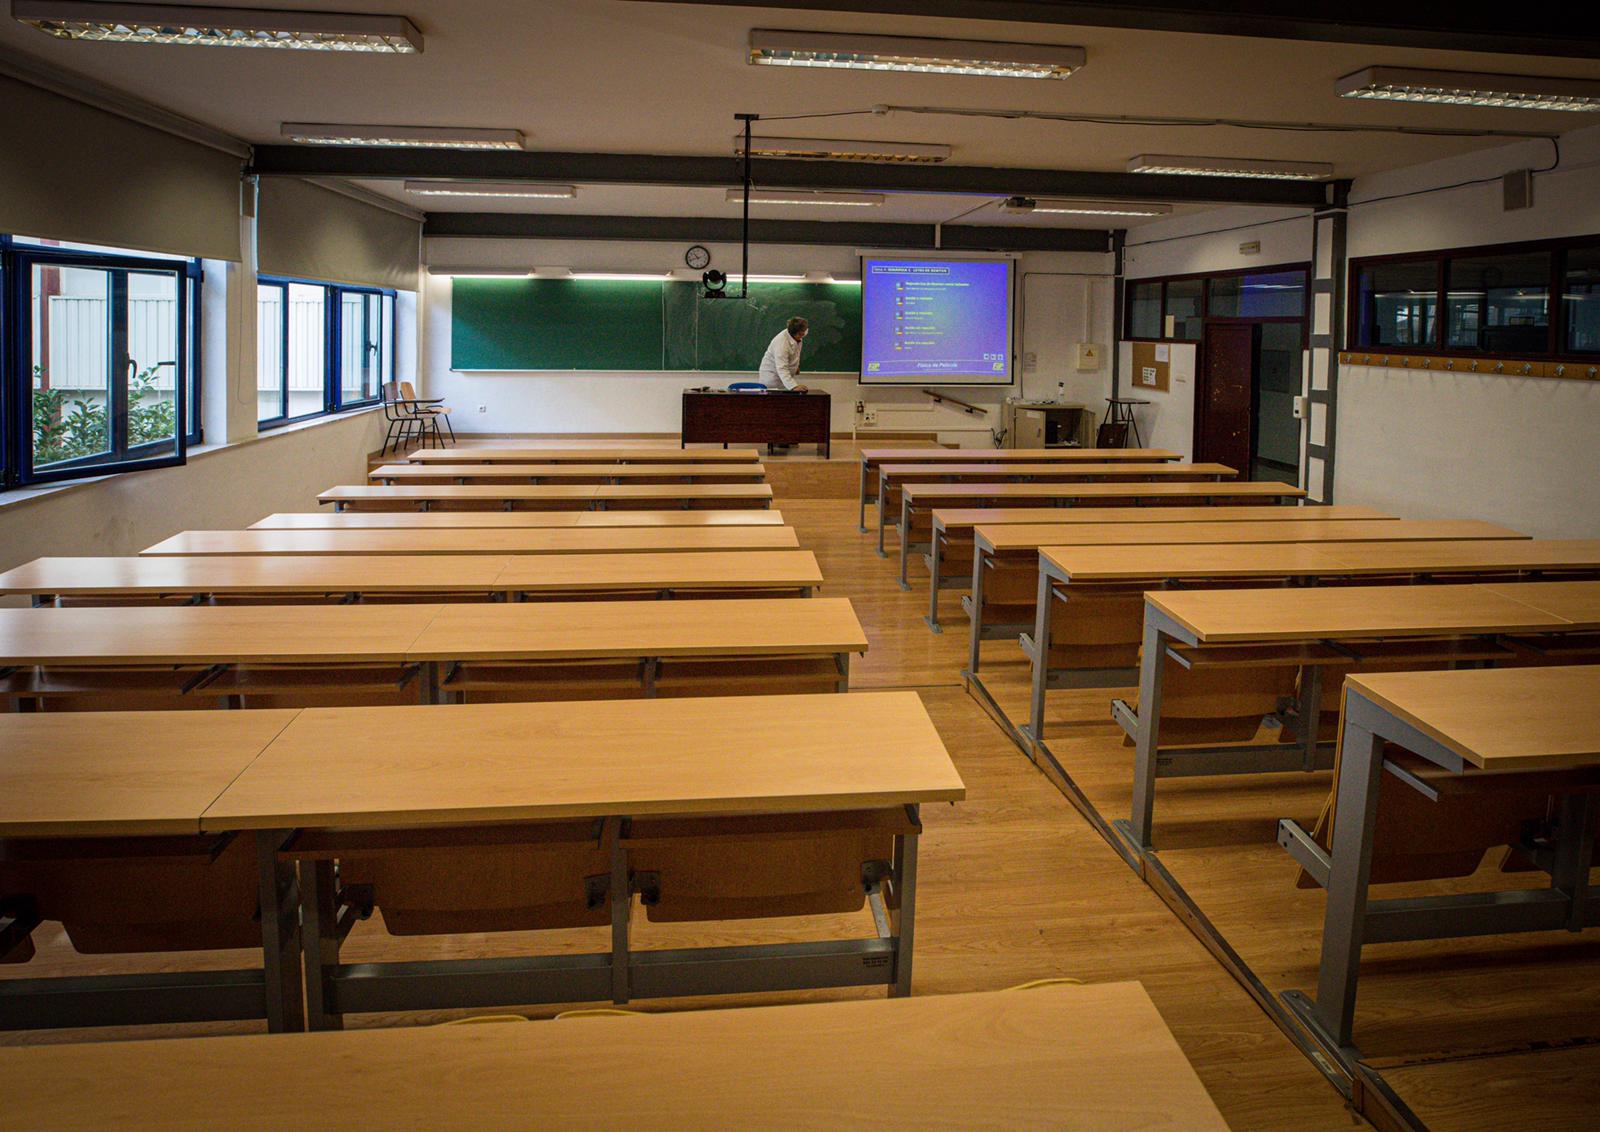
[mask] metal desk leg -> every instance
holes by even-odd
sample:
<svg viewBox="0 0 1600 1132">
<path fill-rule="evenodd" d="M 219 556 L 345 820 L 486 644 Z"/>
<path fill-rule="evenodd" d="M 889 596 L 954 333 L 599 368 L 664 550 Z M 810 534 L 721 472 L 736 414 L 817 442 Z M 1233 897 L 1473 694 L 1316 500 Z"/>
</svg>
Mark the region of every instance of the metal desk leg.
<svg viewBox="0 0 1600 1132">
<path fill-rule="evenodd" d="M 974 538 L 974 559 L 971 570 L 971 590 L 969 608 L 970 625 L 969 630 L 969 656 L 967 674 L 976 674 L 980 669 L 984 598 L 983 593 L 984 557 Z"/>
<path fill-rule="evenodd" d="M 300 937 L 296 875 L 293 864 L 279 859 L 278 852 L 288 840 L 292 830 L 261 830 L 256 834 L 259 899 L 263 945 L 264 1003 L 269 1032 L 301 1031 L 304 1026 L 304 1011 L 299 964 Z"/>
<path fill-rule="evenodd" d="M 612 933 L 611 960 L 611 989 L 613 1002 L 619 1005 L 628 1003 L 630 995 L 630 935 L 632 896 L 626 852 L 621 843 L 621 820 L 607 819 L 603 834 L 610 839 L 611 873 L 609 883 Z"/>
<path fill-rule="evenodd" d="M 930 535 L 929 561 L 930 579 L 930 593 L 929 610 L 926 621 L 931 631 L 937 634 L 942 632 L 938 617 L 938 607 L 940 584 L 941 550 L 938 531 L 934 528 Z"/>
<path fill-rule="evenodd" d="M 302 941 L 305 969 L 306 1018 L 308 1030 L 343 1030 L 343 1015 L 329 1013 L 327 997 L 328 981 L 324 975 L 338 964 L 341 939 L 338 918 L 338 904 L 333 862 L 329 860 L 304 860 L 300 865 Z"/>
<path fill-rule="evenodd" d="M 1042 744 L 1044 733 L 1045 701 L 1048 683 L 1048 669 L 1050 644 L 1052 581 L 1042 568 L 1039 575 L 1035 624 L 1033 640 L 1034 650 L 1029 721 L 1022 734 L 1034 744 Z"/>
<path fill-rule="evenodd" d="M 1343 734 L 1317 996 L 1311 1019 L 1339 1050 L 1350 1047 L 1366 912 L 1374 832 L 1382 767 L 1383 739 L 1346 719 Z"/>
<path fill-rule="evenodd" d="M 439 684 L 439 666 L 437 661 L 424 661 L 419 668 L 419 692 L 420 702 L 424 704 L 436 704 L 442 702 L 442 691 Z"/>
<path fill-rule="evenodd" d="M 1165 666 L 1164 655 L 1169 639 L 1152 619 L 1151 610 L 1147 605 L 1141 657 L 1135 769 L 1131 816 L 1127 832 L 1136 851 L 1140 853 L 1153 847 L 1151 836 L 1159 743 L 1160 715 Z"/>
<path fill-rule="evenodd" d="M 865 524 L 867 499 L 868 467 L 867 460 L 863 456 L 860 461 L 858 496 L 858 521 L 860 533 L 866 533 L 867 529 Z"/>
<path fill-rule="evenodd" d="M 909 590 L 908 573 L 908 566 L 910 555 L 909 530 L 909 515 L 902 524 L 900 531 L 899 564 L 899 585 L 902 590 Z"/>
<path fill-rule="evenodd" d="M 886 557 L 884 529 L 887 510 L 886 495 L 881 472 L 877 494 L 876 502 L 877 518 L 877 551 L 880 557 Z"/>
<path fill-rule="evenodd" d="M 915 905 L 918 851 L 918 834 L 912 833 L 896 838 L 894 876 L 899 905 L 895 920 L 896 937 L 895 980 L 889 991 L 889 997 L 905 997 L 910 995 L 913 969 Z M 907 807 L 913 822 L 917 820 L 916 807 Z"/>
</svg>

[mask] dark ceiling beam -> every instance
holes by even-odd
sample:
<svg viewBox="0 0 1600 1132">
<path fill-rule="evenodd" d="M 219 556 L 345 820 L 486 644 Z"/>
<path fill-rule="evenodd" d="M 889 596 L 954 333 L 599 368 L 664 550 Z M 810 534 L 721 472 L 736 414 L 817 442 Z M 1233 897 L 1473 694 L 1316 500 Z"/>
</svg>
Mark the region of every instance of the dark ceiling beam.
<svg viewBox="0 0 1600 1132">
<path fill-rule="evenodd" d="M 442 212 L 428 214 L 423 233 L 430 237 L 549 239 L 739 243 L 741 239 L 741 221 L 729 218 L 621 216 L 555 214 Z M 934 224 L 768 220 L 751 220 L 750 239 L 757 244 L 931 249 L 936 246 Z M 1112 243 L 1109 230 L 1089 229 L 958 225 L 942 227 L 940 247 L 953 250 L 1108 252 Z"/>
<path fill-rule="evenodd" d="M 753 179 L 758 186 L 794 189 L 1065 197 L 1316 208 L 1327 203 L 1329 190 L 1323 183 L 1237 178 L 940 165 L 903 165 L 863 162 L 766 159 L 752 161 Z M 742 163 L 735 157 L 508 151 L 461 151 L 399 148 L 267 145 L 256 147 L 252 171 L 258 174 L 363 179 L 422 179 L 523 180 L 578 184 L 650 185 L 725 188 L 742 184 Z"/>
<path fill-rule="evenodd" d="M 1067 0 L 814 0 L 805 4 L 778 0 L 688 0 L 693 3 L 729 7 L 778 8 L 1096 27 L 1508 54 L 1584 58 L 1600 57 L 1600 20 L 1593 5 L 1544 4 L 1523 6 L 1342 1 L 1328 6 L 1255 0 L 1233 0 L 1225 5 L 1154 0 L 1133 4 L 1071 2 Z M 1021 33 L 1011 30 L 1004 37 L 1016 39 Z"/>
</svg>

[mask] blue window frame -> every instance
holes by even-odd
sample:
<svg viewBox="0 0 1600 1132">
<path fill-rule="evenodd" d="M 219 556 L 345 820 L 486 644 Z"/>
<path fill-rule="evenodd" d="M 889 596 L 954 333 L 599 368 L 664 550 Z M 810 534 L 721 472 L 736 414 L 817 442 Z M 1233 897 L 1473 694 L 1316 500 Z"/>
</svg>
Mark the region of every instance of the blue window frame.
<svg viewBox="0 0 1600 1132">
<path fill-rule="evenodd" d="M 259 277 L 257 299 L 257 391 L 259 428 L 268 429 L 334 412 L 373 405 L 380 401 L 382 384 L 393 379 L 396 291 L 277 277 Z"/>
</svg>

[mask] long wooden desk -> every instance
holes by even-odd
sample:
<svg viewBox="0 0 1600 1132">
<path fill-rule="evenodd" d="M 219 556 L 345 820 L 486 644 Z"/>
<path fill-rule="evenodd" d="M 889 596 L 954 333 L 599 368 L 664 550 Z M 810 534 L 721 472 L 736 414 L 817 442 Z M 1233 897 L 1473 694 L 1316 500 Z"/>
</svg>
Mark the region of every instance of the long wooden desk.
<svg viewBox="0 0 1600 1132">
<path fill-rule="evenodd" d="M 627 658 L 637 660 L 634 691 L 650 695 L 661 658 L 741 658 L 759 675 L 759 660 L 827 658 L 832 687 L 848 688 L 848 654 L 867 650 L 867 638 L 847 599 L 779 599 L 619 601 L 502 604 L 278 606 L 139 606 L 115 608 L 0 609 L 0 672 L 15 668 L 7 694 L 16 701 L 37 695 L 24 680 L 35 665 L 48 671 L 124 667 L 170 672 L 175 694 L 217 696 L 222 706 L 241 706 L 249 685 L 229 683 L 239 666 L 268 665 L 319 671 L 331 665 L 391 665 L 417 679 L 417 699 L 434 704 L 455 695 L 439 678 L 456 666 L 485 661 L 543 661 Z"/>
<path fill-rule="evenodd" d="M 876 499 L 870 494 L 876 487 L 875 471 L 881 463 L 1004 463 L 1083 462 L 1098 463 L 1126 461 L 1146 463 L 1181 460 L 1181 454 L 1170 450 L 1147 448 L 1127 449 L 1071 448 L 1021 449 L 958 449 L 929 446 L 906 448 L 865 448 L 861 450 L 859 464 L 859 512 L 860 530 L 866 531 L 866 505 Z"/>
<path fill-rule="evenodd" d="M 1526 788 L 1528 772 L 1600 768 L 1600 665 L 1350 675 L 1344 688 L 1335 815 L 1330 850 L 1325 850 L 1294 820 L 1279 823 L 1279 841 L 1328 892 L 1316 999 L 1298 991 L 1285 994 L 1287 1003 L 1333 1055 L 1352 1064 L 1360 1055 L 1351 1042 L 1363 944 L 1514 932 L 1575 930 L 1600 925 L 1600 898 L 1587 883 L 1594 860 L 1595 803 L 1583 783 L 1546 779 L 1548 792 L 1561 798 L 1554 842 L 1535 857 L 1550 876 L 1549 888 L 1382 900 L 1369 899 L 1372 858 L 1385 770 L 1409 786 L 1428 791 L 1428 786 L 1385 753 L 1389 741 L 1454 776 L 1473 779 L 1492 791 L 1495 776 L 1517 775 Z"/>
<path fill-rule="evenodd" d="M 911 552 L 929 549 L 917 536 L 931 537 L 930 512 L 937 508 L 960 507 L 968 508 L 1050 504 L 1058 507 L 1097 506 L 1119 501 L 1135 506 L 1238 504 L 1249 499 L 1265 506 L 1304 497 L 1303 489 L 1274 482 L 1250 481 L 1227 483 L 1104 483 L 1070 484 L 1017 483 L 907 484 L 902 491 L 900 520 L 897 526 L 900 542 L 900 582 L 907 589 L 906 570 Z M 879 554 L 886 557 L 882 526 L 879 530 Z"/>
<path fill-rule="evenodd" d="M 310 600 L 360 601 L 399 595 L 442 595 L 496 599 L 612 593 L 665 597 L 713 591 L 790 591 L 806 596 L 823 580 L 813 552 L 798 550 L 728 552 L 623 553 L 516 556 L 362 554 L 253 556 L 42 558 L 0 574 L 0 594 L 33 596 L 35 605 L 98 598 L 188 599 L 198 604 L 217 597 L 256 598 L 304 597 Z"/>
<path fill-rule="evenodd" d="M 1521 583 L 1152 591 L 1146 593 L 1137 711 L 1122 701 L 1113 701 L 1113 716 L 1136 742 L 1132 819 L 1115 823 L 1134 856 L 1150 851 L 1156 777 L 1168 773 L 1225 774 L 1308 768 L 1316 744 L 1322 692 L 1319 673 L 1324 665 L 1360 667 L 1364 649 L 1384 660 L 1383 642 L 1422 638 L 1483 638 L 1488 644 L 1516 634 L 1543 635 L 1589 632 L 1600 628 L 1600 581 L 1525 582 Z M 1285 752 L 1264 752 L 1259 748 L 1191 749 L 1183 767 L 1161 748 L 1162 677 L 1173 649 L 1186 667 L 1203 661 L 1209 650 L 1244 645 L 1257 649 L 1263 664 L 1299 666 L 1299 714 L 1304 735 Z M 1043 751 L 1043 673 L 1035 668 L 1031 722 L 1023 735 Z M 1049 617 L 1036 624 L 1035 655 L 1049 654 Z M 1232 649 L 1241 664 L 1251 664 L 1249 650 Z"/>
<path fill-rule="evenodd" d="M 333 505 L 337 512 L 352 509 L 415 509 L 427 511 L 438 506 L 455 509 L 520 510 L 563 510 L 602 509 L 633 504 L 676 505 L 685 510 L 696 506 L 769 508 L 772 498 L 771 485 L 757 484 L 515 485 L 341 485 L 321 492 L 318 502 Z"/>
<path fill-rule="evenodd" d="M 116 1128 L 124 1132 L 210 1132 L 219 1127 L 256 1132 L 317 1125 L 348 1102 L 352 1081 L 361 1083 L 363 1112 L 376 1128 L 463 1125 L 478 1129 L 583 1127 L 665 1130 L 720 1127 L 797 1129 L 870 1125 L 892 1112 L 894 1122 L 921 1128 L 1003 1129 L 1027 1126 L 1110 1132 L 1136 1127 L 1224 1132 L 1227 1127 L 1142 987 L 1137 982 L 875 1001 L 806 1004 L 518 1025 L 382 1029 L 278 1039 L 256 1036 L 0 1049 L 0 1091 L 21 1128 Z M 892 1069 L 870 1090 L 861 1089 L 860 1067 L 886 1059 Z M 615 1076 L 608 1088 L 574 1091 L 571 1083 Z"/>
<path fill-rule="evenodd" d="M 206 831 L 295 830 L 288 852 L 300 858 L 310 1028 L 324 1028 L 345 1014 L 376 1010 L 727 993 L 806 986 L 886 985 L 895 996 L 910 993 L 920 804 L 963 799 L 965 788 L 916 693 L 897 692 L 868 696 L 776 696 L 566 704 L 498 704 L 443 708 L 347 709 L 305 712 L 210 805 L 201 822 Z M 379 844 L 392 851 L 452 844 L 463 827 L 483 827 L 486 838 L 509 824 L 558 820 L 603 826 L 596 842 L 610 858 L 611 947 L 604 953 L 507 959 L 341 965 L 341 889 L 335 887 L 333 860 Z M 895 823 L 892 861 L 868 878 L 857 860 L 849 885 L 863 885 L 878 931 L 866 938 L 787 944 L 635 951 L 630 946 L 635 890 L 649 884 L 635 854 L 651 852 L 653 835 L 633 829 L 641 819 L 702 818 L 701 832 L 668 833 L 659 819 L 653 837 L 709 840 L 716 854 L 717 816 L 731 814 L 734 832 L 758 817 L 878 814 Z M 732 892 L 758 884 L 739 875 L 741 843 L 724 846 Z M 804 857 L 805 827 L 779 823 Z"/>
<path fill-rule="evenodd" d="M 764 482 L 766 469 L 759 463 L 683 464 L 635 464 L 481 463 L 445 464 L 429 462 L 381 465 L 368 473 L 369 481 L 384 484 L 408 483 L 459 484 L 472 482 L 501 484 L 542 482 L 612 484 L 632 482 L 641 483 L 709 483 Z"/>
<path fill-rule="evenodd" d="M 793 527 L 751 527 L 663 528 L 524 528 L 300 530 L 185 531 L 141 551 L 144 556 L 276 556 L 353 554 L 358 555 L 542 555 L 606 553 L 719 551 L 795 549 L 799 545 Z"/>
<path fill-rule="evenodd" d="M 466 464 L 471 463 L 616 463 L 620 464 L 643 463 L 655 464 L 676 463 L 759 463 L 760 456 L 756 448 L 720 448 L 618 447 L 575 448 L 528 446 L 458 446 L 445 449 L 420 449 L 412 451 L 407 458 L 412 463 Z"/>
<path fill-rule="evenodd" d="M 1195 547 L 1333 542 L 1404 542 L 1434 540 L 1527 540 L 1525 534 L 1479 520 L 1328 520 L 1322 522 L 1300 523 L 1234 521 L 1222 523 L 1022 524 L 975 527 L 970 596 L 962 604 L 973 625 L 984 625 L 983 611 L 997 591 L 1031 625 L 1033 612 L 1030 602 L 1038 587 L 1039 549 L 1049 546 L 1090 546 L 1187 545 Z M 929 625 L 937 629 L 937 591 L 930 587 Z M 1304 510 L 1297 507 L 1271 510 Z"/>
<path fill-rule="evenodd" d="M 264 710 L 250 713 L 144 712 L 0 715 L 0 832 L 12 860 L 48 859 L 52 839 L 171 839 L 199 836 L 201 814 L 288 725 L 297 713 L 291 710 Z M 158 1018 L 170 1020 L 266 1019 L 272 1031 L 301 1027 L 300 977 L 294 949 L 296 905 L 283 897 L 292 889 L 293 865 L 276 861 L 277 844 L 265 837 L 259 859 L 263 963 L 251 969 L 64 978 L 0 978 L 0 1029 L 124 1024 Z M 40 921 L 37 909 L 24 902 L 3 912 L 20 946 Z M 70 843 L 55 851 L 70 861 L 75 851 Z M 14 1082 L 7 1081 L 0 1094 L 15 1097 Z M 7 1103 L 7 1123 L 19 1119 Z"/>
<path fill-rule="evenodd" d="M 688 510 L 509 511 L 406 511 L 274 513 L 252 524 L 250 529 L 346 530 L 360 529 L 585 528 L 654 528 L 744 526 L 785 526 L 785 519 L 779 510 L 742 508 L 729 510 Z"/>
</svg>

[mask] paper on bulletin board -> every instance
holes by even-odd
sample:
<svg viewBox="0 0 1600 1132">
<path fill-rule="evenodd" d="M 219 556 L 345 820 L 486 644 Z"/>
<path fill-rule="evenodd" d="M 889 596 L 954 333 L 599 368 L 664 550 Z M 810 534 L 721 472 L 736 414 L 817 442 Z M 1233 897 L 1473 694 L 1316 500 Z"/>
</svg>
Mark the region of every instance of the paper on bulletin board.
<svg viewBox="0 0 1600 1132">
<path fill-rule="evenodd" d="M 1170 344 L 1155 344 L 1154 359 L 1159 362 L 1170 362 Z"/>
</svg>

